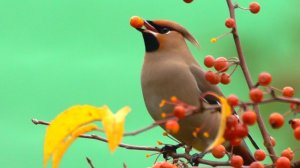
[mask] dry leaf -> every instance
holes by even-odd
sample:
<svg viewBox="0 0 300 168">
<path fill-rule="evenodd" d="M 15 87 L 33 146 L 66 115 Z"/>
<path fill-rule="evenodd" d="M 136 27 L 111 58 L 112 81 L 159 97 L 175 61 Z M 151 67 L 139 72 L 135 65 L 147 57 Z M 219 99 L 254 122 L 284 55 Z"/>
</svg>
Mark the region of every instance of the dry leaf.
<svg viewBox="0 0 300 168">
<path fill-rule="evenodd" d="M 53 156 L 53 166 L 54 168 L 58 167 L 60 161 L 64 153 L 67 149 L 77 137 L 81 134 L 94 130 L 98 129 L 95 124 L 88 124 L 94 121 L 100 121 L 104 120 L 103 125 L 105 129 L 108 138 L 108 143 L 111 150 L 113 152 L 121 141 L 124 131 L 124 121 L 126 116 L 131 109 L 128 107 L 124 107 L 114 115 L 111 111 L 107 106 L 100 107 L 96 107 L 88 105 L 78 105 L 70 108 L 58 115 L 50 124 L 47 128 L 45 137 L 44 146 L 44 159 L 43 164 L 45 168 L 51 156 Z"/>
<path fill-rule="evenodd" d="M 214 96 L 218 97 L 219 100 L 221 105 L 221 114 L 220 125 L 217 136 L 216 137 L 212 143 L 210 145 L 205 151 L 209 151 L 210 150 L 216 146 L 224 143 L 225 140 L 223 136 L 226 128 L 226 123 L 227 117 L 231 115 L 232 114 L 232 110 L 230 105 L 228 103 L 226 99 L 220 96 L 214 95 Z"/>
<path fill-rule="evenodd" d="M 107 136 L 108 140 L 109 148 L 111 152 L 115 151 L 115 150 L 121 141 L 124 131 L 124 121 L 127 114 L 129 113 L 130 109 L 129 107 L 124 107 L 115 114 L 110 113 L 112 114 L 106 116 L 103 120 L 103 122 L 104 130 Z"/>
</svg>

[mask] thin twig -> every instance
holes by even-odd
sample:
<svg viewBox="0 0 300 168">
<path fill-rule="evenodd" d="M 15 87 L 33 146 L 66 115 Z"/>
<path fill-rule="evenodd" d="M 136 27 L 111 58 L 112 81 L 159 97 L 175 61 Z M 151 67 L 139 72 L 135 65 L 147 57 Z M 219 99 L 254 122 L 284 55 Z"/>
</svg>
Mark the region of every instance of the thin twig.
<svg viewBox="0 0 300 168">
<path fill-rule="evenodd" d="M 120 145 L 119 143 L 119 147 L 126 148 L 124 149 L 136 150 L 153 151 L 160 151 L 160 148 L 154 147 L 140 146 L 125 144 L 121 143 Z M 78 137 L 89 139 L 100 140 L 98 141 L 106 142 L 107 144 L 108 140 L 105 138 L 101 137 L 97 135 L 93 135 L 83 134 Z M 49 125 L 49 122 L 38 120 L 36 119 L 32 119 L 32 122 L 37 125 Z"/>
<path fill-rule="evenodd" d="M 153 123 L 150 125 L 144 128 L 140 129 L 136 131 L 125 133 L 124 132 L 124 136 L 133 136 L 141 133 L 151 129 L 159 125 L 160 124 L 156 122 L 154 123 Z"/>
<path fill-rule="evenodd" d="M 236 24 L 232 31 L 232 33 L 236 48 L 240 62 L 240 65 L 247 83 L 249 90 L 255 87 L 251 78 L 245 59 L 241 45 L 241 43 L 239 37 L 237 26 L 237 24 Z M 257 116 L 257 122 L 261 133 L 265 143 L 268 151 L 273 162 L 275 162 L 277 158 L 276 154 L 272 145 L 271 146 L 271 142 L 269 134 L 267 131 L 261 115 L 260 113 L 258 104 L 254 104 L 254 111 L 256 112 Z M 236 20 L 235 15 L 235 7 L 232 2 L 232 0 L 226 0 L 227 4 L 229 9 L 230 17 Z"/>
<path fill-rule="evenodd" d="M 86 159 L 91 168 L 95 168 L 90 158 L 86 157 Z"/>
</svg>

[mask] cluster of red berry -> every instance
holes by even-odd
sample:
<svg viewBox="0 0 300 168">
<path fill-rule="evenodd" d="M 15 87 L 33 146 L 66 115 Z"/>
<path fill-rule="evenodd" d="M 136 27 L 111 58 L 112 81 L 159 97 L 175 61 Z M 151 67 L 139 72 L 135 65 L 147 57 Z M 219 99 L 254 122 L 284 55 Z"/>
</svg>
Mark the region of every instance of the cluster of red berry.
<svg viewBox="0 0 300 168">
<path fill-rule="evenodd" d="M 238 118 L 234 115 L 232 115 L 227 118 L 226 127 L 224 135 L 224 138 L 229 141 L 232 146 L 236 146 L 240 145 L 244 137 L 245 138 L 248 134 L 248 125 L 253 125 L 256 121 L 256 116 L 255 112 L 251 111 L 246 111 L 248 112 L 243 113 L 242 120 L 243 118 L 243 122 L 239 122 Z"/>
<path fill-rule="evenodd" d="M 154 166 L 151 168 L 179 168 L 174 164 L 170 163 L 166 161 L 162 162 L 156 162 Z"/>
<path fill-rule="evenodd" d="M 225 85 L 230 83 L 231 79 L 229 74 L 225 73 L 229 68 L 232 64 L 233 65 L 238 63 L 233 61 L 231 65 L 228 60 L 224 57 L 220 57 L 216 59 L 212 56 L 211 55 L 207 55 L 204 60 L 204 65 L 209 68 L 215 67 L 213 68 L 218 72 L 214 72 L 210 70 L 205 73 L 205 76 L 206 80 L 212 84 L 216 84 L 221 83 Z"/>
</svg>

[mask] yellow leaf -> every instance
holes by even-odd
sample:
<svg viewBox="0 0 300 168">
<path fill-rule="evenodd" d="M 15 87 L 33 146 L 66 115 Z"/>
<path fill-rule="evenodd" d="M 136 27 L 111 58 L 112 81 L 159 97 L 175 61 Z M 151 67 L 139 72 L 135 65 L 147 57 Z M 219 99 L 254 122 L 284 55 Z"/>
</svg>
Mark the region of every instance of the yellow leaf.
<svg viewBox="0 0 300 168">
<path fill-rule="evenodd" d="M 100 107 L 100 108 L 88 105 L 78 105 L 70 108 L 59 114 L 50 124 L 47 128 L 45 137 L 44 146 L 44 159 L 43 163 L 45 167 L 50 157 L 58 146 L 59 144 L 63 143 L 70 133 L 71 133 L 79 127 L 90 122 L 103 119 L 103 117 L 113 113 L 110 110 L 107 106 Z"/>
<path fill-rule="evenodd" d="M 125 107 L 121 109 L 115 114 L 110 113 L 110 114 L 103 118 L 103 124 L 104 130 L 107 136 L 109 148 L 111 152 L 115 151 L 115 150 L 120 143 L 122 139 L 124 131 L 124 123 L 126 115 L 130 112 L 130 108 L 129 107 Z"/>
<path fill-rule="evenodd" d="M 78 136 L 87 132 L 98 129 L 95 124 L 88 124 L 94 121 L 103 121 L 103 126 L 108 138 L 108 144 L 111 151 L 114 151 L 121 141 L 124 131 L 124 124 L 125 118 L 131 108 L 125 107 L 120 110 L 115 114 L 112 113 L 110 109 L 106 106 L 100 107 L 96 107 L 88 105 L 78 105 L 70 108 L 66 110 L 57 116 L 50 124 L 47 128 L 45 137 L 44 148 L 44 159 L 43 163 L 45 168 L 46 166 L 51 156 L 52 156 L 53 164 L 52 163 L 53 168 L 57 168 L 63 155 L 67 149 Z"/>
<path fill-rule="evenodd" d="M 226 123 L 227 117 L 231 115 L 232 113 L 232 111 L 231 106 L 230 106 L 225 98 L 215 95 L 214 96 L 218 97 L 219 100 L 221 104 L 221 113 L 220 126 L 218 130 L 218 133 L 216 137 L 212 143 L 210 145 L 205 151 L 209 151 L 210 150 L 216 146 L 221 144 L 224 143 L 225 140 L 223 136 L 226 128 Z"/>
<path fill-rule="evenodd" d="M 97 125 L 93 124 L 88 124 L 90 125 L 85 125 L 81 127 L 80 127 L 73 132 L 70 138 L 69 138 L 65 141 L 59 144 L 55 151 L 54 150 L 53 157 L 53 168 L 58 168 L 60 161 L 65 152 L 68 148 L 75 140 L 76 138 L 82 134 L 98 129 Z"/>
</svg>

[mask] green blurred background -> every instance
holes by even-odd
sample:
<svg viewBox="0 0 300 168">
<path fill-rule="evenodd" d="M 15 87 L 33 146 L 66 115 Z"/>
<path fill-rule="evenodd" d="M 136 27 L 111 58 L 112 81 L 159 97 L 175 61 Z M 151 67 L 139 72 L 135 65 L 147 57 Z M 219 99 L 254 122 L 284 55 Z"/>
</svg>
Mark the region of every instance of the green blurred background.
<svg viewBox="0 0 300 168">
<path fill-rule="evenodd" d="M 46 0 L 1 0 L 0 5 L 0 99 L 1 116 L 0 167 L 42 167 L 43 140 L 46 126 L 36 126 L 31 123 L 31 118 L 43 119 L 49 121 L 66 108 L 76 104 L 89 104 L 99 106 L 106 104 L 116 111 L 125 105 L 130 105 L 133 110 L 127 118 L 126 131 L 132 131 L 145 126 L 152 122 L 144 106 L 140 84 L 140 73 L 143 60 L 144 48 L 141 35 L 128 25 L 131 16 L 138 15 L 148 19 L 166 19 L 173 20 L 182 24 L 198 39 L 202 47 L 200 52 L 191 46 L 193 52 L 198 61 L 202 64 L 203 57 L 207 54 L 230 57 L 237 56 L 231 36 L 227 36 L 215 44 L 210 44 L 210 38 L 228 31 L 223 22 L 228 16 L 228 10 L 225 0 L 197 0 L 193 3 L 187 5 L 180 0 L 151 0 L 147 1 L 135 0 L 126 1 L 122 0 Z M 300 52 L 300 0 L 274 0 L 272 1 L 259 1 L 262 7 L 261 12 L 257 15 L 253 15 L 249 11 L 237 10 L 237 16 L 241 39 L 251 73 L 254 80 L 261 71 L 267 71 L 273 74 L 273 84 L 280 88 L 286 85 L 294 86 L 296 90 L 300 90 L 299 68 Z M 106 144 L 96 141 L 84 139 L 79 139 L 71 147 L 62 160 L 61 167 L 89 167 L 85 160 L 86 156 L 90 157 L 96 167 L 111 168 L 122 167 L 122 163 L 126 162 L 129 168 L 138 168 L 151 166 L 156 157 L 145 159 L 145 151 L 130 151 L 119 148 L 114 154 L 110 154 Z M 161 135 L 162 131 L 159 127 L 150 131 L 137 136 L 124 138 L 124 143 L 154 146 L 157 140 L 168 142 L 170 141 Z M 300 144 L 293 139 L 293 133 L 287 124 L 284 128 L 277 130 L 268 129 L 277 140 L 276 150 L 280 151 L 288 147 L 296 148 Z M 245 81 L 239 69 L 234 75 L 232 83 L 228 86 L 221 86 L 225 94 L 235 93 L 244 100 L 248 99 Z M 288 105 L 276 103 L 269 106 L 262 106 L 262 112 L 265 117 L 273 111 L 284 112 L 288 110 Z M 261 147 L 262 141 L 256 125 L 250 130 Z M 246 8 L 251 0 L 244 0 L 239 3 Z M 299 151 L 296 158 L 300 158 Z"/>
</svg>

